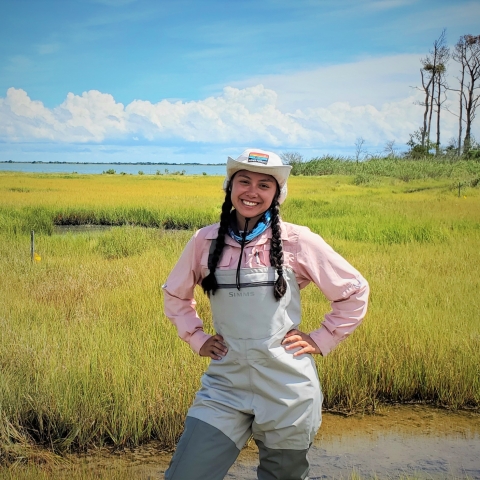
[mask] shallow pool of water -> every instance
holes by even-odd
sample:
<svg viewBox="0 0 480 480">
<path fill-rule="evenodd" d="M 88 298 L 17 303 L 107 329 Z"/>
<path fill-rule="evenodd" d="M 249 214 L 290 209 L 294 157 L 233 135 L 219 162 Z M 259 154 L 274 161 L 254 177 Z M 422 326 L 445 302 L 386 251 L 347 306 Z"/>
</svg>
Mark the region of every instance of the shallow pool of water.
<svg viewBox="0 0 480 480">
<path fill-rule="evenodd" d="M 393 479 L 408 475 L 416 478 L 435 479 L 448 479 L 459 478 L 480 479 L 480 414 L 466 411 L 454 413 L 448 411 L 413 405 L 383 407 L 374 415 L 361 415 L 343 416 L 325 413 L 322 427 L 309 454 L 311 465 L 310 480 L 348 478 L 354 471 L 364 479 L 373 477 Z M 142 447 L 113 454 L 104 449 L 90 455 L 68 457 L 77 467 L 81 464 L 98 471 L 115 468 L 128 468 L 133 478 L 162 478 L 171 454 L 159 452 L 155 441 Z M 241 453 L 236 463 L 230 470 L 226 478 L 230 480 L 256 480 L 257 452 L 253 440 Z"/>
</svg>

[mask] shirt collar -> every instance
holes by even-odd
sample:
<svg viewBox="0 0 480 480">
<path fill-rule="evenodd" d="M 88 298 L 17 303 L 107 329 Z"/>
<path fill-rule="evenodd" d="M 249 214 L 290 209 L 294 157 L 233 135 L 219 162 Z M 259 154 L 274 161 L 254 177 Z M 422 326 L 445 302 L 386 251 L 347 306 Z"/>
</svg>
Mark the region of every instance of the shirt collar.
<svg viewBox="0 0 480 480">
<path fill-rule="evenodd" d="M 266 243 L 272 236 L 272 231 L 270 226 L 268 229 L 251 242 L 250 241 L 249 246 L 254 245 L 261 245 Z M 205 236 L 205 240 L 212 240 L 217 238 L 218 234 L 219 223 L 215 224 L 216 228 L 212 228 Z M 281 239 L 284 241 L 288 240 L 288 234 L 287 229 L 284 223 L 280 220 L 281 235 Z M 227 234 L 225 237 L 225 244 L 232 246 L 240 247 L 240 245 Z"/>
</svg>

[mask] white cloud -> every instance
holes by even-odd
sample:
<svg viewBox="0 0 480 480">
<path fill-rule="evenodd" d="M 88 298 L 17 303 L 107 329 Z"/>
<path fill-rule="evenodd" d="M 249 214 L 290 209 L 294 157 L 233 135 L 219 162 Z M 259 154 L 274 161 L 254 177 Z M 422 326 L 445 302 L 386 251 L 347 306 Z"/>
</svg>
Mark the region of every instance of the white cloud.
<svg viewBox="0 0 480 480">
<path fill-rule="evenodd" d="M 262 145 L 274 147 L 278 149 L 339 147 L 353 145 L 357 137 L 362 136 L 369 146 L 379 146 L 390 140 L 396 140 L 398 145 L 403 144 L 408 140 L 408 134 L 419 127 L 422 116 L 422 108 L 414 104 L 416 97 L 412 95 L 377 107 L 371 104 L 353 105 L 347 101 L 337 101 L 325 106 L 299 108 L 288 112 L 278 109 L 278 93 L 261 85 L 241 89 L 232 87 L 224 87 L 222 94 L 197 101 L 188 102 L 163 100 L 155 104 L 148 101 L 136 100 L 125 106 L 118 102 L 110 95 L 95 91 L 84 92 L 81 96 L 70 93 L 62 104 L 52 109 L 46 108 L 42 102 L 31 100 L 24 90 L 12 88 L 8 89 L 6 98 L 0 99 L 0 140 L 8 142 L 99 143 L 118 143 L 187 145 L 192 144 L 221 145 Z M 448 139 L 456 133 L 456 121 L 454 117 L 444 113 L 442 139 Z"/>
<path fill-rule="evenodd" d="M 69 93 L 65 101 L 59 106 L 53 109 L 48 109 L 39 101 L 32 101 L 23 89 L 9 88 L 5 99 L 0 99 L 0 138 L 5 141 L 25 141 L 44 140 L 56 142 L 100 142 L 107 138 L 117 138 L 126 133 L 124 108 L 122 104 L 116 103 L 112 96 L 95 91 L 85 92 L 80 96 Z"/>
<path fill-rule="evenodd" d="M 116 138 L 128 133 L 127 120 L 123 104 L 116 103 L 112 95 L 93 90 L 85 93 L 80 96 L 69 93 L 66 100 L 58 107 L 53 111 L 56 117 L 65 127 L 67 132 L 75 136 L 78 134 L 86 139 L 81 141 L 101 141 L 107 138 Z"/>
<path fill-rule="evenodd" d="M 225 87 L 222 95 L 195 102 L 181 102 L 171 103 L 165 100 L 154 105 L 145 101 L 135 101 L 126 107 L 126 111 L 142 133 L 150 139 L 158 135 L 165 138 L 174 137 L 181 138 L 187 141 L 215 143 L 241 142 L 246 139 L 253 141 L 262 141 L 272 145 L 279 145 L 284 137 L 295 143 L 299 140 L 307 142 L 313 133 L 300 126 L 291 116 L 281 113 L 275 106 L 277 98 L 275 91 L 266 89 L 260 85 L 242 90 L 230 87 Z"/>
<path fill-rule="evenodd" d="M 335 102 L 347 102 L 354 106 L 369 104 L 380 108 L 385 102 L 399 101 L 413 94 L 410 86 L 420 84 L 420 56 L 416 54 L 400 54 L 388 56 L 362 59 L 348 63 L 324 66 L 312 69 L 286 74 L 259 76 L 250 78 L 240 82 L 235 82 L 234 86 L 242 88 L 260 84 L 277 92 L 279 97 L 278 105 L 282 110 L 287 111 L 297 108 L 318 107 L 326 107 Z"/>
<path fill-rule="evenodd" d="M 308 126 L 309 130 L 321 132 L 323 143 L 338 145 L 344 144 L 353 145 L 357 137 L 362 137 L 371 145 L 379 145 L 393 139 L 403 142 L 408 138 L 408 134 L 414 131 L 418 126 L 420 112 L 414 104 L 414 97 L 409 97 L 399 102 L 387 103 L 379 109 L 371 105 L 353 106 L 346 102 L 337 102 L 326 108 L 315 108 L 297 111 L 294 115 L 298 123 Z"/>
</svg>

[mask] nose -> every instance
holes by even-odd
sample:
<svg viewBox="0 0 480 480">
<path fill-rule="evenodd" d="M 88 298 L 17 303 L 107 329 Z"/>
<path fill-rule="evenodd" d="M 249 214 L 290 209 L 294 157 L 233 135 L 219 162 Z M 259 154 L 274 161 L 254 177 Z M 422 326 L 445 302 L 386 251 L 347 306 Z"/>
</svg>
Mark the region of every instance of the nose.
<svg viewBox="0 0 480 480">
<path fill-rule="evenodd" d="M 251 183 L 248 187 L 247 192 L 246 192 L 249 197 L 256 197 L 258 194 L 257 188 L 255 185 L 251 185 Z"/>
</svg>

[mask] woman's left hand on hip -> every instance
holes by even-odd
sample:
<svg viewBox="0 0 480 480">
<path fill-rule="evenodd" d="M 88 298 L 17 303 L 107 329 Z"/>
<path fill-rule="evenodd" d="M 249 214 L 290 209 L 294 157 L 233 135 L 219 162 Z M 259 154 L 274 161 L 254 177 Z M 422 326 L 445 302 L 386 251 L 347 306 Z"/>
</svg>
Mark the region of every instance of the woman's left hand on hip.
<svg viewBox="0 0 480 480">
<path fill-rule="evenodd" d="M 298 356 L 304 354 L 322 354 L 319 348 L 317 345 L 309 335 L 296 329 L 293 329 L 286 334 L 281 344 L 284 345 L 286 350 L 292 350 L 298 348 L 299 350 L 294 353 L 293 356 Z"/>
</svg>

